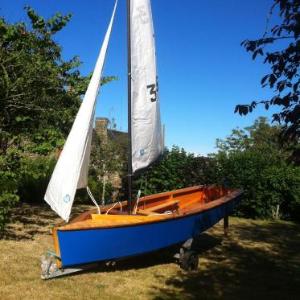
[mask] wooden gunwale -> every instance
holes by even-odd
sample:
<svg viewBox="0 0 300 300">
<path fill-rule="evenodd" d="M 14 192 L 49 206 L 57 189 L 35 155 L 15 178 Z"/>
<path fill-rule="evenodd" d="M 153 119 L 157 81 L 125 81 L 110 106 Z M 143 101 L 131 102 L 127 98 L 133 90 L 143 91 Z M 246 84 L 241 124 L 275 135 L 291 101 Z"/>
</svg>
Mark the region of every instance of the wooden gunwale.
<svg viewBox="0 0 300 300">
<path fill-rule="evenodd" d="M 58 230 L 64 231 L 83 230 L 104 229 L 121 227 L 138 226 L 154 223 L 160 222 L 164 222 L 178 219 L 183 218 L 206 211 L 210 210 L 216 207 L 226 203 L 234 199 L 242 194 L 242 190 L 235 190 L 233 191 L 229 191 L 229 194 L 204 204 L 199 202 L 199 207 L 188 209 L 190 210 L 184 209 L 182 213 L 176 214 L 166 214 L 145 216 L 135 215 L 128 215 L 124 216 L 116 215 L 107 215 L 107 219 L 111 218 L 111 224 L 104 224 L 100 221 L 84 220 L 86 221 L 73 222 L 64 226 L 55 228 Z M 123 218 L 124 222 L 118 224 L 116 220 Z M 114 221 L 113 218 L 110 217 L 114 217 Z"/>
</svg>

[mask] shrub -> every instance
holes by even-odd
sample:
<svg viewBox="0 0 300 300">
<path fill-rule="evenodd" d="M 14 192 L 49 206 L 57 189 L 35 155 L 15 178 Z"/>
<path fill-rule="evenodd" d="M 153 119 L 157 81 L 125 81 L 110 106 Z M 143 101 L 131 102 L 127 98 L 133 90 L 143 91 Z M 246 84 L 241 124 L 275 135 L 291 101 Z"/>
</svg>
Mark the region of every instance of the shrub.
<svg viewBox="0 0 300 300">
<path fill-rule="evenodd" d="M 173 146 L 171 150 L 166 150 L 161 160 L 152 166 L 140 175 L 135 176 L 134 181 L 134 193 L 136 193 L 138 189 L 141 189 L 143 194 L 145 195 L 182 188 L 197 185 L 214 183 L 216 178 L 215 173 L 215 161 L 210 158 L 195 155 L 191 153 L 187 153 L 184 149 L 176 146 Z"/>
<path fill-rule="evenodd" d="M 12 193 L 5 192 L 1 192 L 0 195 L 0 237 L 1 237 L 4 230 L 6 224 L 8 223 L 9 219 L 10 212 L 12 207 L 14 207 L 19 200 L 19 198 L 16 194 Z"/>
<path fill-rule="evenodd" d="M 19 199 L 17 193 L 17 189 L 19 177 L 16 171 L 18 169 L 19 165 L 20 158 L 19 154 L 15 149 L 11 149 L 6 155 L 0 155 L 0 237 L 3 232 L 5 226 L 9 220 L 9 216 L 11 208 L 15 206 Z"/>
<path fill-rule="evenodd" d="M 250 127 L 243 130 L 234 130 L 230 136 L 223 141 L 218 141 L 219 152 L 214 156 L 217 166 L 217 175 L 219 183 L 224 183 L 231 187 L 240 188 L 244 189 L 243 199 L 236 214 L 241 216 L 253 218 L 278 218 L 291 219 L 300 221 L 300 167 L 295 165 L 288 160 L 290 148 L 279 144 L 280 128 L 268 124 L 265 119 L 261 118 Z"/>
<path fill-rule="evenodd" d="M 22 158 L 20 162 L 20 178 L 18 188 L 18 194 L 21 200 L 25 202 L 34 203 L 42 203 L 44 195 L 49 181 L 56 162 L 55 158 L 52 156 L 39 156 L 27 156 Z"/>
<path fill-rule="evenodd" d="M 299 205 L 300 193 L 300 168 L 288 164 L 283 161 L 275 161 L 267 155 L 255 152 L 244 151 L 242 152 L 232 153 L 228 155 L 219 155 L 215 158 L 218 160 L 218 168 L 219 182 L 222 182 L 231 187 L 240 188 L 244 189 L 243 199 L 238 210 L 238 215 L 253 218 L 271 218 L 276 216 L 277 206 L 283 218 L 295 218 L 296 209 Z"/>
</svg>

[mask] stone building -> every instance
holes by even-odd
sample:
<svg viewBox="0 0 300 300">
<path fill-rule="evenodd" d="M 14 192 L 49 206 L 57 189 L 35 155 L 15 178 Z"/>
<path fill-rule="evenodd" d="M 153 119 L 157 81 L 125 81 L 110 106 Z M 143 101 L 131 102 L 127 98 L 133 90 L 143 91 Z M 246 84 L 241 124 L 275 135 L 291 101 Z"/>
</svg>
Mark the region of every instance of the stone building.
<svg viewBox="0 0 300 300">
<path fill-rule="evenodd" d="M 95 132 L 94 132 L 99 138 L 101 143 L 106 143 L 109 141 L 114 141 L 118 146 L 118 151 L 119 149 L 120 153 L 116 154 L 121 156 L 126 157 L 127 150 L 128 144 L 128 133 L 126 132 L 119 131 L 115 129 L 111 128 L 109 128 L 110 124 L 110 122 L 108 118 L 101 117 L 97 117 L 95 121 Z M 107 175 L 107 182 L 110 182 L 115 189 L 120 189 L 122 181 L 119 173 L 115 172 Z"/>
</svg>

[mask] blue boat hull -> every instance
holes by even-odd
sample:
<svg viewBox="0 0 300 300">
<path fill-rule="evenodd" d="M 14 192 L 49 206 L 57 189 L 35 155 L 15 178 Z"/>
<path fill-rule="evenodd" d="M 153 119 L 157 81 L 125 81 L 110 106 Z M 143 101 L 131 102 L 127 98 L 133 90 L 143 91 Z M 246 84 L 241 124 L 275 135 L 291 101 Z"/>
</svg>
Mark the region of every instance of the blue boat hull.
<svg viewBox="0 0 300 300">
<path fill-rule="evenodd" d="M 136 255 L 142 254 L 160 249 L 185 241 L 190 238 L 198 235 L 202 232 L 210 228 L 227 215 L 231 213 L 234 207 L 240 199 L 238 197 L 221 205 L 208 210 L 193 214 L 156 222 L 129 226 L 109 228 L 98 228 L 79 230 L 57 230 L 62 267 L 66 267 L 95 262 L 109 260 L 115 260 Z"/>
</svg>

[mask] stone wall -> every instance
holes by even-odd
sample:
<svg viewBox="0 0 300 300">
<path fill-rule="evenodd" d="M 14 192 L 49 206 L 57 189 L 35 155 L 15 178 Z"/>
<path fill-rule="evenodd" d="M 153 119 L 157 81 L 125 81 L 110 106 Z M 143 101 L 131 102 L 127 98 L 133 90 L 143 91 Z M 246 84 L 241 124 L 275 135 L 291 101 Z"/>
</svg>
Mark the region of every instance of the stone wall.
<svg viewBox="0 0 300 300">
<path fill-rule="evenodd" d="M 97 117 L 95 121 L 95 132 L 99 137 L 101 141 L 102 142 L 107 143 L 108 139 L 114 139 L 118 143 L 124 146 L 125 150 L 127 146 L 128 133 L 115 130 L 109 129 L 109 119 L 107 118 L 101 117 Z M 117 172 L 113 172 L 115 173 L 108 174 L 107 179 L 108 183 L 109 181 L 115 189 L 120 189 L 122 181 L 120 176 Z"/>
</svg>

